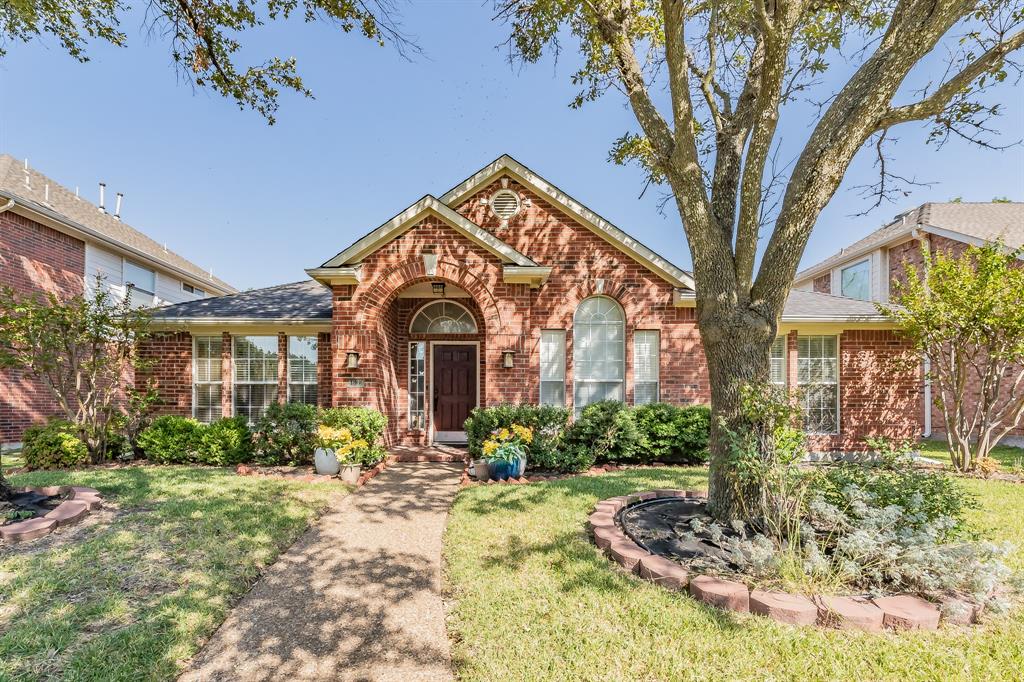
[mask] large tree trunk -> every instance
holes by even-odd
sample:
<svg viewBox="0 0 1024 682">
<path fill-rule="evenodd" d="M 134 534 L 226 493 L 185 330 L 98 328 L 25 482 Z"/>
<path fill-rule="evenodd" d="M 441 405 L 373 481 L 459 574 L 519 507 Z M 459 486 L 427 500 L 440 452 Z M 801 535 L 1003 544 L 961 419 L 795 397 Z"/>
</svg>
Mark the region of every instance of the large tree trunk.
<svg viewBox="0 0 1024 682">
<path fill-rule="evenodd" d="M 709 512 L 721 521 L 745 517 L 744 510 L 753 509 L 753 502 L 761 497 L 755 481 L 740 487 L 733 476 L 735 469 L 729 462 L 730 453 L 726 430 L 738 431 L 742 426 L 741 402 L 743 386 L 765 384 L 769 381 L 770 348 L 776 333 L 776 326 L 748 310 L 739 309 L 713 319 L 704 319 L 700 326 L 711 386 L 712 416 L 710 439 Z"/>
<path fill-rule="evenodd" d="M 2 472 L 0 472 L 0 507 L 5 500 L 9 500 L 14 495 L 14 491 L 4 476 Z"/>
</svg>

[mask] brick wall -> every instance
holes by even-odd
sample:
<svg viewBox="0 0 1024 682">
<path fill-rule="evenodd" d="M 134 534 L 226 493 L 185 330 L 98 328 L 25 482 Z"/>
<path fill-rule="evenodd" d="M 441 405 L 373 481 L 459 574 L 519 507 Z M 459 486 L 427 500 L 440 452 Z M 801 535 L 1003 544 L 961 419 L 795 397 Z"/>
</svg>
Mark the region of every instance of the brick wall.
<svg viewBox="0 0 1024 682">
<path fill-rule="evenodd" d="M 192 360 L 193 344 L 191 334 L 187 332 L 157 333 L 139 347 L 139 356 L 146 364 L 145 371 L 136 372 L 137 386 L 141 387 L 149 382 L 158 393 L 159 401 L 154 408 L 154 414 L 170 414 L 182 416 L 192 416 Z"/>
<path fill-rule="evenodd" d="M 67 296 L 82 294 L 84 285 L 85 251 L 83 242 L 7 210 L 0 215 L 0 286 L 10 286 L 21 295 L 50 292 Z M 61 413 L 49 390 L 38 380 L 19 370 L 0 370 L 0 443 L 18 442 L 26 428 L 34 423 L 44 422 L 47 418 Z"/>
</svg>

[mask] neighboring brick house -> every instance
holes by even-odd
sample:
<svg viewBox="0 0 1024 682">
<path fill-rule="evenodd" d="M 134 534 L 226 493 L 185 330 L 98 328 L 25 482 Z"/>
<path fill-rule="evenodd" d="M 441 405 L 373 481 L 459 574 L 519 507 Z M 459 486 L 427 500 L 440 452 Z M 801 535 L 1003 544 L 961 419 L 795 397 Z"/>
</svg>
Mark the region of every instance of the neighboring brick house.
<svg viewBox="0 0 1024 682">
<path fill-rule="evenodd" d="M 159 334 L 143 351 L 159 361 L 153 369 L 165 412 L 211 419 L 236 413 L 255 418 L 271 402 L 300 401 L 328 405 L 369 405 L 389 415 L 388 443 L 414 444 L 465 440 L 461 424 L 472 407 L 509 402 L 557 404 L 576 409 L 604 397 L 636 404 L 658 400 L 680 404 L 710 401 L 709 379 L 696 321 L 693 278 L 510 157 L 504 155 L 440 197 L 426 196 L 308 273 L 311 280 L 171 306 L 156 312 Z M 786 305 L 772 357 L 772 380 L 807 388 L 806 408 L 816 450 L 861 449 L 865 435 L 913 436 L 921 431 L 919 371 L 898 368 L 894 361 L 908 350 L 870 303 L 811 292 L 794 292 Z"/>
<path fill-rule="evenodd" d="M 931 253 L 941 252 L 958 255 L 971 246 L 1001 240 L 1010 248 L 1024 247 L 1024 203 L 950 203 L 927 203 L 897 216 L 893 221 L 830 257 L 798 273 L 794 288 L 800 290 L 829 293 L 861 300 L 888 302 L 894 283 L 904 280 L 906 266 L 918 268 L 922 265 L 922 243 L 926 244 Z M 926 385 L 923 393 L 921 410 L 925 415 L 922 433 L 927 437 L 944 437 L 944 425 L 941 410 L 930 400 L 930 387 Z M 1024 428 L 1018 428 L 1003 442 L 1024 445 Z"/>
<path fill-rule="evenodd" d="M 141 306 L 164 305 L 234 292 L 233 288 L 110 214 L 5 153 L 0 156 L 0 286 L 9 286 L 22 295 L 49 293 L 70 297 L 92 289 L 99 274 L 103 283 L 116 297 L 124 296 L 127 282 L 134 284 L 131 298 Z M 17 445 L 25 428 L 60 413 L 48 389 L 37 380 L 18 370 L 0 370 L 0 446 Z"/>
</svg>

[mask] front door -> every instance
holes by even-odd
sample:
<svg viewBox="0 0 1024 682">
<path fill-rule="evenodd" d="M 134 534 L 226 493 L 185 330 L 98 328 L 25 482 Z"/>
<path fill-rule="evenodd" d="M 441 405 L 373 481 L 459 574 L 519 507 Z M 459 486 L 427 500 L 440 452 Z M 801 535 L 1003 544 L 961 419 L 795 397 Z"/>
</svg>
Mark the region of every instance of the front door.
<svg viewBox="0 0 1024 682">
<path fill-rule="evenodd" d="M 444 441 L 465 441 L 463 425 L 470 412 L 477 404 L 477 361 L 475 345 L 460 345 L 434 344 L 432 360 L 433 369 L 432 382 L 433 417 L 436 439 Z"/>
</svg>

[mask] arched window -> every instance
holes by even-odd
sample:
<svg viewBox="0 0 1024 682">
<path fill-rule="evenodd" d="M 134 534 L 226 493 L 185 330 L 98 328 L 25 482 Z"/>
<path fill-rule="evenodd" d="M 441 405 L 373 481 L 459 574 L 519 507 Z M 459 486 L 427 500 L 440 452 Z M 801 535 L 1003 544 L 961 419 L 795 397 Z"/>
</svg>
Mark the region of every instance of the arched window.
<svg viewBox="0 0 1024 682">
<path fill-rule="evenodd" d="M 603 400 L 625 400 L 625 317 L 622 308 L 615 300 L 602 296 L 596 296 L 584 300 L 578 307 L 574 316 L 573 347 L 574 408 L 578 414 L 586 405 Z"/>
<path fill-rule="evenodd" d="M 433 302 L 426 305 L 415 315 L 410 327 L 410 332 L 415 333 L 440 334 L 468 334 L 477 332 L 477 326 L 472 314 L 460 304 L 447 300 Z"/>
</svg>

